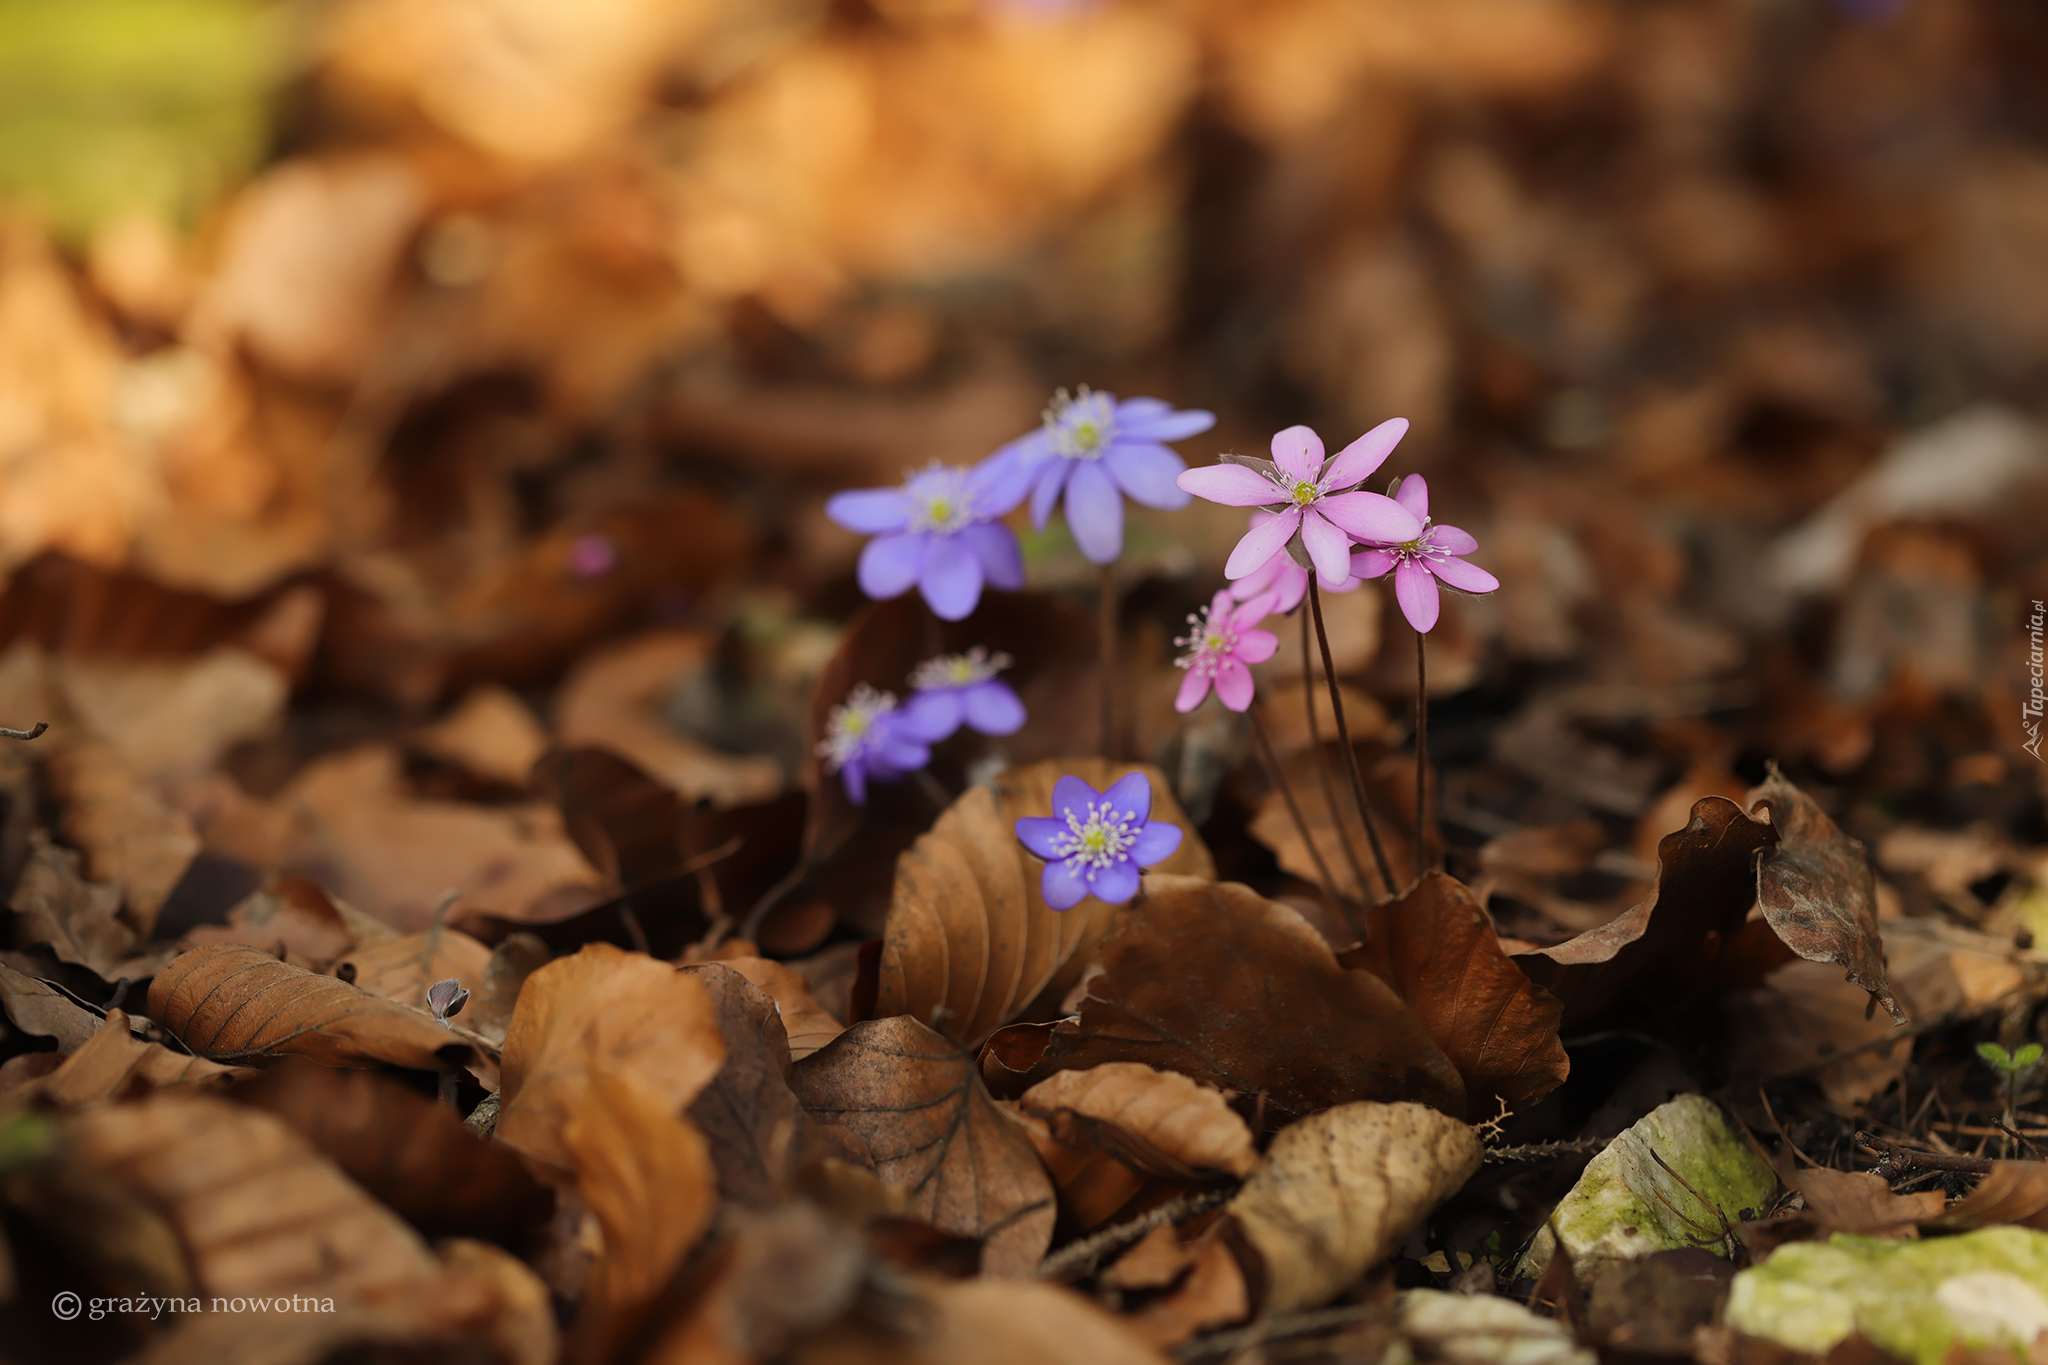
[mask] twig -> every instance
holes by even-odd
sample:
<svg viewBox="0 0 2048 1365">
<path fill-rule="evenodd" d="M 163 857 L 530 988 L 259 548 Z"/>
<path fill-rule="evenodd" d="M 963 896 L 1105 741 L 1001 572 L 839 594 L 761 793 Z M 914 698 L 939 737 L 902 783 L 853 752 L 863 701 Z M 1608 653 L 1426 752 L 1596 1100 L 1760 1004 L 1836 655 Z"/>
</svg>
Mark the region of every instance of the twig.
<svg viewBox="0 0 2048 1365">
<path fill-rule="evenodd" d="M 1394 895 L 1396 883 L 1370 811 L 1363 777 L 1351 739 L 1320 605 L 1320 593 L 1316 572 L 1311 570 L 1308 577 L 1308 597 L 1332 707 L 1339 745 L 1342 751 L 1357 807 L 1383 883 L 1389 896 Z"/>
<path fill-rule="evenodd" d="M 1188 1361 L 1232 1353 L 1244 1346 L 1274 1342 L 1367 1320 L 1387 1311 L 1383 1304 L 1354 1304 L 1312 1311 L 1264 1317 L 1246 1327 L 1216 1334 L 1189 1343 L 1174 1351 L 1179 1360 Z"/>
<path fill-rule="evenodd" d="M 0 737 L 25 741 L 34 739 L 46 732 L 49 723 L 38 721 L 31 730 L 23 731 L 4 727 L 0 727 Z"/>
<path fill-rule="evenodd" d="M 1156 1228 L 1218 1207 L 1233 1197 L 1234 1191 L 1212 1190 L 1181 1196 L 1126 1223 L 1116 1225 L 1074 1242 L 1045 1258 L 1037 1271 L 1041 1278 L 1077 1278 L 1091 1273 L 1100 1259 L 1109 1253 L 1137 1241 Z"/>
<path fill-rule="evenodd" d="M 1879 1155 L 1877 1173 L 1888 1177 L 1891 1173 L 1918 1170 L 1941 1170 L 1983 1174 L 1992 1171 L 1994 1163 L 1984 1157 L 1916 1151 L 1859 1129 L 1856 1135 L 1858 1145 Z"/>
<path fill-rule="evenodd" d="M 1567 1156 L 1596 1153 L 1608 1146 L 1608 1139 L 1586 1138 L 1517 1145 L 1485 1150 L 1483 1160 L 1489 1164 L 1545 1160 Z"/>
<path fill-rule="evenodd" d="M 1429 863 L 1427 852 L 1428 843 L 1426 811 L 1427 739 L 1426 658 L 1426 632 L 1418 630 L 1416 634 L 1417 686 L 1415 809 L 1414 813 L 1415 873 L 1418 884 Z"/>
</svg>

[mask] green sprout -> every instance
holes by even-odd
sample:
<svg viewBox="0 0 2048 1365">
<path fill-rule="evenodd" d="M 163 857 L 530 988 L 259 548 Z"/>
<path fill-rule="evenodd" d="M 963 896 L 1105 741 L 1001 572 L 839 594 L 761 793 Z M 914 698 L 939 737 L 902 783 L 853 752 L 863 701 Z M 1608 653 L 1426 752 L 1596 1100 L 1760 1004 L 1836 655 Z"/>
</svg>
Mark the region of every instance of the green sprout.
<svg viewBox="0 0 2048 1365">
<path fill-rule="evenodd" d="M 2018 1076 L 2039 1064 L 2043 1055 L 2043 1046 L 2038 1043 L 2028 1043 L 2010 1052 L 1999 1044 L 1986 1042 L 1978 1045 L 1977 1053 L 1984 1062 L 2004 1077 L 2005 1087 L 2005 1126 L 2010 1130 L 2016 1130 L 2015 1110 Z"/>
</svg>

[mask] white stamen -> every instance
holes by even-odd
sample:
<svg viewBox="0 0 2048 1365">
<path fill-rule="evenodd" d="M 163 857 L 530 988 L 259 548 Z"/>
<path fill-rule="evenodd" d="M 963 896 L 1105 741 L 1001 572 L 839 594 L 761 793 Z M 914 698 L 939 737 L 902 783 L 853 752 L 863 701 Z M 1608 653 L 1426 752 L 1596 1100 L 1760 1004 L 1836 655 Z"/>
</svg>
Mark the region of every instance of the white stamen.
<svg viewBox="0 0 2048 1365">
<path fill-rule="evenodd" d="M 1134 814 L 1117 811 L 1107 800 L 1087 803 L 1085 821 L 1070 810 L 1065 817 L 1069 832 L 1056 836 L 1055 852 L 1073 872 L 1089 869 L 1099 872 L 1124 861 L 1138 836 Z"/>
<path fill-rule="evenodd" d="M 910 674 L 909 681 L 912 688 L 920 691 L 944 688 L 962 688 L 986 681 L 1015 662 L 1007 653 L 999 652 L 992 654 L 984 646 L 976 646 L 963 654 L 943 655 L 921 662 Z"/>
<path fill-rule="evenodd" d="M 1114 400 L 1111 395 L 1092 391 L 1085 384 L 1071 397 L 1064 388 L 1057 391 L 1042 416 L 1049 442 L 1055 453 L 1067 459 L 1098 460 L 1114 439 L 1116 432 Z"/>
<path fill-rule="evenodd" d="M 815 752 L 824 759 L 827 773 L 837 771 L 858 755 L 870 741 L 876 720 L 897 708 L 897 698 L 891 693 L 879 691 L 865 683 L 858 683 L 850 692 L 845 703 L 833 708 L 828 719 L 826 737 L 818 742 Z"/>
</svg>

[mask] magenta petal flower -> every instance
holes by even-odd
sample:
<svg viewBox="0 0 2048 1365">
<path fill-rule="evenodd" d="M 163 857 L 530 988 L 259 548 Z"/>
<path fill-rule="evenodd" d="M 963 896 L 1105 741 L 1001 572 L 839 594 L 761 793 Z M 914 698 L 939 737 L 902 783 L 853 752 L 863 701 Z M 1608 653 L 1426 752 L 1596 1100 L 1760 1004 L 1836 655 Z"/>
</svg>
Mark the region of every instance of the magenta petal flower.
<svg viewBox="0 0 2048 1365">
<path fill-rule="evenodd" d="M 993 457 L 972 469 L 936 463 L 911 473 L 899 488 L 853 490 L 837 494 L 826 503 L 827 515 L 848 529 L 876 536 L 863 550 L 856 573 L 862 590 L 875 599 L 894 598 L 916 585 L 935 614 L 946 620 L 961 620 L 973 612 L 984 585 L 1013 590 L 1024 586 L 1023 556 L 1013 533 L 995 520 L 1019 505 L 1028 487 L 1027 471 Z"/>
<path fill-rule="evenodd" d="M 996 736 L 1014 734 L 1026 721 L 1026 710 L 1015 690 L 995 676 L 1014 662 L 1007 653 L 991 653 L 984 647 L 977 645 L 964 654 L 942 655 L 919 664 L 909 677 L 914 696 L 901 708 L 905 723 L 917 738 L 932 744 L 945 739 L 963 724 L 981 733 Z"/>
<path fill-rule="evenodd" d="M 815 748 L 827 774 L 838 773 L 849 800 L 864 805 L 869 780 L 890 781 L 922 768 L 930 761 L 929 719 L 907 715 L 898 708 L 896 696 L 862 683 L 855 685 L 844 703 L 831 709 L 824 737 Z"/>
<path fill-rule="evenodd" d="M 1042 427 L 1002 447 L 990 460 L 1005 462 L 1027 473 L 1034 526 L 1043 529 L 1064 494 L 1067 521 L 1084 556 L 1096 564 L 1112 563 L 1121 553 L 1124 496 L 1149 507 L 1172 511 L 1186 505 L 1190 496 L 1175 483 L 1186 464 L 1165 443 L 1208 431 L 1216 419 L 1207 411 L 1175 409 L 1153 397 L 1124 400 L 1083 386 L 1074 396 L 1060 389 L 1044 412 Z"/>
<path fill-rule="evenodd" d="M 1421 521 L 1392 498 L 1352 490 L 1383 463 L 1409 426 L 1405 418 L 1382 423 L 1326 461 L 1323 442 L 1306 426 L 1289 427 L 1272 437 L 1272 462 L 1229 457 L 1230 462 L 1187 471 L 1178 478 L 1180 488 L 1224 505 L 1271 507 L 1278 513 L 1269 522 L 1255 523 L 1232 552 L 1224 572 L 1232 581 L 1253 574 L 1298 536 L 1323 585 L 1339 584 L 1349 577 L 1348 555 L 1352 541 L 1405 541 L 1421 534 Z"/>
<path fill-rule="evenodd" d="M 1276 653 L 1280 642 L 1273 632 L 1254 628 L 1272 609 L 1273 599 L 1269 596 L 1256 597 L 1240 605 L 1234 601 L 1229 589 L 1219 591 L 1204 612 L 1188 616 L 1194 629 L 1188 636 L 1176 639 L 1174 644 L 1189 648 L 1175 663 L 1187 673 L 1176 698 L 1176 710 L 1185 713 L 1195 709 L 1214 685 L 1218 697 L 1227 708 L 1241 713 L 1248 709 L 1255 692 L 1248 665 L 1264 662 Z"/>
<path fill-rule="evenodd" d="M 1230 583 L 1226 589 L 1234 600 L 1247 601 L 1265 594 L 1273 596 L 1269 614 L 1283 615 L 1290 613 L 1300 604 L 1306 593 L 1309 571 L 1285 554 L 1275 554 L 1263 566 L 1245 577 Z M 1340 583 L 1320 582 L 1323 592 L 1342 594 L 1356 591 L 1364 581 L 1354 575 L 1348 574 Z M 1254 527 L 1274 519 L 1276 514 L 1256 509 L 1250 516 Z"/>
<path fill-rule="evenodd" d="M 1494 575 L 1457 557 L 1478 549 L 1477 539 L 1458 527 L 1432 524 L 1428 518 L 1428 486 L 1421 475 L 1411 475 L 1401 480 L 1394 499 L 1420 519 L 1423 528 L 1419 535 L 1400 542 L 1383 541 L 1361 549 L 1351 557 L 1351 571 L 1362 579 L 1379 578 L 1393 571 L 1396 599 L 1411 627 L 1425 634 L 1435 626 L 1440 614 L 1439 582 L 1458 591 L 1480 595 L 1494 591 L 1501 585 Z"/>
<path fill-rule="evenodd" d="M 1182 842 L 1184 832 L 1176 825 L 1148 820 L 1151 796 L 1150 783 L 1142 773 L 1132 772 L 1099 793 L 1079 777 L 1064 775 L 1054 784 L 1052 817 L 1026 817 L 1016 821 L 1016 835 L 1029 851 L 1046 861 L 1040 885 L 1048 907 L 1063 912 L 1091 894 L 1110 905 L 1127 903 L 1140 887 L 1139 871 L 1170 856 Z"/>
</svg>

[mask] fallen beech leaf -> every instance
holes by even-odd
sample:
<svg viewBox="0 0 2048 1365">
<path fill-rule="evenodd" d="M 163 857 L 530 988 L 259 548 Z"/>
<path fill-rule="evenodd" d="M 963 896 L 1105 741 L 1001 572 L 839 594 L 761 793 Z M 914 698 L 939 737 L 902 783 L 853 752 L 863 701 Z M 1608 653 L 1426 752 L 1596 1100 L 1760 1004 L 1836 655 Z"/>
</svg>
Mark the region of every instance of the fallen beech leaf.
<svg viewBox="0 0 2048 1365">
<path fill-rule="evenodd" d="M 1062 775 L 1073 774 L 1100 791 L 1134 768 L 1088 757 L 1050 761 L 1000 775 L 992 787 L 970 788 L 900 859 L 878 967 L 876 1016 L 907 1014 L 974 1048 L 1046 990 L 1072 985 L 1088 953 L 1108 930 L 1116 909 L 1092 897 L 1065 913 L 1049 909 L 1040 890 L 1041 862 L 1027 853 L 1014 835 L 1018 818 L 1051 813 L 1053 787 Z M 1137 766 L 1152 782 L 1152 818 L 1186 830 L 1181 847 L 1153 871 L 1214 878 L 1214 864 L 1157 769 Z"/>
<path fill-rule="evenodd" d="M 1563 1082 L 1571 1067 L 1557 1031 L 1564 1008 L 1549 992 L 1533 984 L 1502 950 L 1491 918 L 1463 882 L 1432 870 L 1399 899 L 1367 908 L 1363 943 L 1339 955 L 1344 966 L 1371 970 L 1400 994 L 1462 1076 L 1467 1092 L 1466 1118 L 1477 1121 L 1492 1117 L 1503 1102 L 1512 1110 L 1524 1109 Z"/>
<path fill-rule="evenodd" d="M 725 1045 L 725 1059 L 716 1075 L 691 1104 L 687 1114 L 708 1139 L 722 1197 L 749 1207 L 769 1207 L 782 1201 L 790 1173 L 802 1162 L 815 1139 L 813 1124 L 789 1088 L 790 1050 L 777 1001 L 726 963 L 684 967 L 683 973 L 701 982 L 711 998 Z"/>
<path fill-rule="evenodd" d="M 670 873 L 682 862 L 680 839 L 684 804 L 675 789 L 658 781 L 624 758 L 604 748 L 585 747 L 550 750 L 532 767 L 533 787 L 554 801 L 566 831 L 589 862 L 616 886 L 631 887 Z"/>
<path fill-rule="evenodd" d="M 1948 1207 L 1938 1221 L 1942 1227 L 1964 1229 L 2010 1224 L 2048 1231 L 2048 1161 L 1995 1160 L 1993 1166 L 1972 1191 Z"/>
<path fill-rule="evenodd" d="M 1261 1095 L 1267 1110 L 1283 1122 L 1357 1099 L 1415 1099 L 1462 1114 L 1465 1102 L 1462 1080 L 1413 1012 L 1375 974 L 1344 970 L 1322 938 L 1300 916 L 1238 884 L 1153 875 L 1138 900 L 1119 911 L 1098 950 L 1105 971 L 1091 979 L 1078 1016 L 1046 1032 L 1043 1053 L 1023 1073 L 1033 1083 L 1059 1071 L 1135 1060 L 1246 1096 Z"/>
<path fill-rule="evenodd" d="M 184 942 L 194 947 L 218 943 L 238 943 L 272 952 L 282 946 L 284 959 L 321 973 L 357 943 L 355 928 L 320 887 L 305 877 L 287 876 L 257 890 L 230 909 L 226 925 L 199 925 L 187 934 Z"/>
<path fill-rule="evenodd" d="M 95 881 L 115 884 L 125 904 L 127 921 L 141 940 L 149 937 L 162 906 L 200 849 L 200 840 L 189 822 L 129 768 L 109 745 L 87 741 L 56 751 L 48 762 L 53 789 L 64 808 L 63 832 L 67 841 L 85 852 L 87 874 Z"/>
<path fill-rule="evenodd" d="M 502 1061 L 498 1139 L 544 1162 L 567 1170 L 571 1165 L 563 1134 L 596 1074 L 631 1077 L 677 1113 L 714 1077 L 726 1055 L 711 1000 L 697 979 L 646 956 L 595 943 L 571 957 L 551 962 L 529 976 L 508 1029 Z"/>
<path fill-rule="evenodd" d="M 900 1016 L 857 1024 L 791 1069 L 790 1086 L 805 1109 L 888 1182 L 911 1192 L 910 1212 L 944 1231 L 984 1239 L 983 1271 L 1000 1277 L 1033 1272 L 1049 1244 L 1055 1219 L 1052 1185 L 1033 1150 L 986 1094 L 971 1056 L 915 1020 Z"/>
<path fill-rule="evenodd" d="M 74 1051 L 93 1037 L 103 1021 L 59 991 L 40 980 L 0 963 L 0 1005 L 10 1022 L 24 1033 L 54 1038 L 61 1052 Z"/>
<path fill-rule="evenodd" d="M 832 1328 L 794 1344 L 788 1356 L 794 1365 L 955 1365 L 966 1360 L 982 1365 L 1166 1365 L 1167 1360 L 1120 1321 L 1073 1291 L 1039 1281 L 918 1281 L 917 1303 L 926 1310 L 908 1320 L 919 1324 L 915 1332 L 893 1332 L 850 1315 Z"/>
<path fill-rule="evenodd" d="M 1778 838 L 1763 849 L 1757 863 L 1756 900 L 1780 938 L 1804 959 L 1837 963 L 1844 968 L 1848 979 L 1873 994 L 1898 1025 L 1908 1020 L 1887 986 L 1883 953 L 1877 921 L 1875 879 L 1863 844 L 1842 832 L 1813 801 L 1772 766 L 1765 782 L 1749 792 L 1745 800 L 1749 810 L 1766 809 Z"/>
<path fill-rule="evenodd" d="M 73 1108 L 126 1098 L 133 1093 L 181 1087 L 195 1088 L 220 1084 L 235 1076 L 251 1074 L 246 1070 L 174 1052 L 160 1045 L 134 1038 L 127 1014 L 111 1009 L 98 1031 L 48 1075 L 34 1085 L 34 1092 L 56 1107 Z"/>
<path fill-rule="evenodd" d="M 510 1149 L 473 1137 L 452 1109 L 375 1072 L 338 1070 L 302 1061 L 272 1068 L 253 1082 L 237 1086 L 230 1098 L 275 1116 L 314 1146 L 346 1174 L 427 1237 L 461 1234 L 492 1237 L 510 1236 L 546 1220 L 552 1201 Z"/>
<path fill-rule="evenodd" d="M 1573 1029 L 1624 1003 L 1659 1017 L 1690 1002 L 1705 985 L 1705 967 L 1740 928 L 1756 895 L 1753 857 L 1777 837 L 1772 825 L 1751 819 L 1733 801 L 1709 796 L 1694 804 L 1687 828 L 1664 837 L 1659 846 L 1659 878 L 1648 897 L 1607 924 L 1553 946 L 1517 955 L 1513 961 L 1532 979 L 1564 1003 L 1563 1027 Z"/>
<path fill-rule="evenodd" d="M 335 1066 L 367 1066 L 383 1061 L 426 1071 L 466 1064 L 473 1055 L 471 1047 L 424 1012 L 366 994 L 345 983 L 275 959 L 255 949 L 230 943 L 194 949 L 179 956 L 153 978 L 149 995 L 149 1013 L 196 1053 L 217 1059 L 293 1053 Z"/>
<path fill-rule="evenodd" d="M 1223 1239 L 1209 1236 L 1190 1249 L 1191 1268 L 1185 1280 L 1166 1295 L 1123 1317 L 1122 1321 L 1135 1334 L 1156 1347 L 1167 1348 L 1181 1344 L 1202 1331 L 1241 1321 L 1252 1314 L 1251 1294 L 1246 1275 Z M 1169 1236 L 1173 1230 L 1162 1228 Z"/>
<path fill-rule="evenodd" d="M 1353 1103 L 1331 1108 L 1283 1129 L 1228 1210 L 1263 1264 L 1251 1277 L 1261 1287 L 1254 1296 L 1262 1312 L 1275 1313 L 1316 1306 L 1328 1301 L 1403 1242 L 1428 1214 L 1465 1184 L 1483 1163 L 1482 1147 L 1472 1128 L 1422 1104 Z"/>
<path fill-rule="evenodd" d="M 423 932 L 394 937 L 355 948 L 334 965 L 334 974 L 366 993 L 420 1008 L 427 1008 L 427 990 L 437 981 L 454 977 L 473 992 L 481 987 L 491 959 L 491 950 L 459 930 L 437 927 Z"/>
<path fill-rule="evenodd" d="M 1837 1232 L 1888 1238 L 1918 1236 L 1918 1223 L 1940 1221 L 1948 1203 L 1940 1189 L 1897 1195 L 1883 1178 L 1873 1173 L 1811 1168 L 1795 1172 L 1787 1180 L 1804 1198 L 1818 1237 L 1825 1238 Z M 2048 1184 L 2042 1186 L 2042 1207 L 2048 1210 Z M 2019 1221 L 2007 1215 L 1993 1221 Z"/>
<path fill-rule="evenodd" d="M 30 860 L 14 889 L 8 905 L 15 913 L 18 937 L 22 942 L 45 944 L 62 961 L 89 968 L 108 980 L 150 976 L 172 950 L 160 947 L 142 953 L 136 932 L 118 917 L 122 888 L 88 882 L 80 875 L 78 854 L 54 844 L 39 830 L 32 836 Z"/>
<path fill-rule="evenodd" d="M 798 1061 L 818 1050 L 844 1031 L 845 1025 L 817 1002 L 808 984 L 800 974 L 785 964 L 754 956 L 726 959 L 723 964 L 743 976 L 771 997 L 778 1008 L 787 1037 L 790 1061 Z"/>
</svg>

